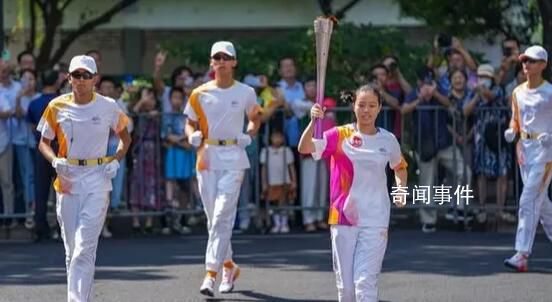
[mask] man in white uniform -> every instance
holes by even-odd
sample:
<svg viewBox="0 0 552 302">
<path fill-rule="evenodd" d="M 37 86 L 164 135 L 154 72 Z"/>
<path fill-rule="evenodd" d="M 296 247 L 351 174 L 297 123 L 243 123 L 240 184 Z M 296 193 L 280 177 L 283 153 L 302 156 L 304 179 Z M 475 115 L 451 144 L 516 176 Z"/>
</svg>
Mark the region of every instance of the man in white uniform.
<svg viewBox="0 0 552 302">
<path fill-rule="evenodd" d="M 206 215 L 209 238 L 206 253 L 206 267 L 207 273 L 200 288 L 202 295 L 214 296 L 213 288 L 218 271 L 223 267 L 223 275 L 219 290 L 222 293 L 232 292 L 235 279 L 239 276 L 240 270 L 232 260 L 232 251 L 230 241 L 237 208 L 237 204 L 245 169 L 249 168 L 250 164 L 244 148 L 250 144 L 259 127 L 261 110 L 256 101 L 256 96 L 253 88 L 234 80 L 233 72 L 237 64 L 235 48 L 231 42 L 219 41 L 212 45 L 210 65 L 215 72 L 215 79 L 197 88 L 192 92 L 184 112 L 187 116 L 186 134 L 191 144 L 198 148 L 197 173 L 200 193 Z M 245 135 L 243 131 L 244 115 L 248 116 L 249 122 Z"/>
<path fill-rule="evenodd" d="M 71 61 L 69 69 L 72 92 L 58 97 L 49 103 L 36 129 L 41 133 L 39 149 L 56 170 L 57 177 L 54 183 L 57 199 L 56 211 L 61 230 L 65 248 L 69 302 L 91 302 L 95 262 L 98 239 L 103 226 L 109 201 L 109 193 L 112 189 L 111 180 L 116 174 L 119 167 L 119 161 L 123 159 L 129 147 L 131 140 L 127 130 L 128 118 L 120 109 L 114 100 L 95 93 L 94 89 L 97 79 L 97 71 L 94 59 L 88 56 L 75 56 Z M 122 139 L 114 157 L 106 157 L 109 132 L 111 128 Z M 57 139 L 59 146 L 58 155 L 54 153 L 50 144 L 53 139 Z"/>
<path fill-rule="evenodd" d="M 527 81 L 514 89 L 512 97 L 512 116 L 509 128 L 505 132 L 506 141 L 512 142 L 519 135 L 520 139 L 517 143 L 516 148 L 518 161 L 524 186 L 519 203 L 519 218 L 515 246 L 516 254 L 503 262 L 506 266 L 520 272 L 528 271 L 528 258 L 532 250 L 537 225 L 540 220 L 548 238 L 552 241 L 552 205 L 547 193 L 552 173 L 552 84 L 543 79 L 542 72 L 546 68 L 548 57 L 546 50 L 540 46 L 530 46 L 520 57 L 524 72 L 527 76 Z"/>
</svg>

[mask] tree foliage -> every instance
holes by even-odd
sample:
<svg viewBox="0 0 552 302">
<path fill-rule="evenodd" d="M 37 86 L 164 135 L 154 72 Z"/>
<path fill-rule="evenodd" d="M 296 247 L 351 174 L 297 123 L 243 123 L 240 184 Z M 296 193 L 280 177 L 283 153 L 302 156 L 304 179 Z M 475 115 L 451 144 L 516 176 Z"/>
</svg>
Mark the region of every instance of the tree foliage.
<svg viewBox="0 0 552 302">
<path fill-rule="evenodd" d="M 400 5 L 401 15 L 416 18 L 423 21 L 430 27 L 464 37 L 483 34 L 490 38 L 500 35 L 515 37 L 525 43 L 529 42 L 540 21 L 540 16 L 536 1 L 532 0 L 488 0 L 484 1 L 478 0 L 447 1 L 439 0 L 394 0 Z"/>
<path fill-rule="evenodd" d="M 18 10 L 28 9 L 29 23 L 30 33 L 26 39 L 25 45 L 26 49 L 34 53 L 37 58 L 37 69 L 40 70 L 50 67 L 61 59 L 69 47 L 77 38 L 103 24 L 109 23 L 114 16 L 139 0 L 125 0 L 113 1 L 112 6 L 103 12 L 95 14 L 89 11 L 80 12 L 81 23 L 77 29 L 61 33 L 60 29 L 64 21 L 64 16 L 70 6 L 76 0 L 18 0 L 21 2 L 28 2 L 28 7 L 20 6 Z M 18 13 L 18 18 L 24 14 Z M 59 36 L 59 44 L 57 39 Z"/>
<path fill-rule="evenodd" d="M 400 59 L 400 67 L 407 78 L 413 81 L 415 70 L 422 65 L 426 55 L 430 50 L 426 47 L 417 47 L 407 44 L 404 34 L 397 29 L 387 28 L 377 28 L 367 25 L 360 26 L 344 23 L 334 29 L 331 40 L 326 83 L 326 94 L 338 98 L 340 90 L 353 89 L 366 82 L 368 72 L 371 66 L 379 62 L 385 55 L 394 54 Z M 262 39 L 257 37 L 245 36 L 237 34 L 217 35 L 217 39 L 223 39 L 232 41 L 237 49 L 238 64 L 237 73 L 238 79 L 248 73 L 264 74 L 274 81 L 279 79 L 278 70 L 279 59 L 288 56 L 294 58 L 300 74 L 303 78 L 316 75 L 315 63 L 315 49 L 314 32 L 311 28 L 275 33 Z M 168 42 L 161 46 L 180 62 L 193 66 L 200 70 L 207 68 L 209 49 L 214 40 L 208 37 L 197 37 L 197 38 Z"/>
</svg>

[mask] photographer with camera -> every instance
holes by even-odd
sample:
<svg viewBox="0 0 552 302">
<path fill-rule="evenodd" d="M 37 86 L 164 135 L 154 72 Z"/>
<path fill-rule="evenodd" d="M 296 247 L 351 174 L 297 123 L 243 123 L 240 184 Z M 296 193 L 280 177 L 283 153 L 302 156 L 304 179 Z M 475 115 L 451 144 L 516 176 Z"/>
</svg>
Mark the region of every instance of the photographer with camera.
<svg viewBox="0 0 552 302">
<path fill-rule="evenodd" d="M 381 64 L 378 64 L 371 67 L 368 82 L 372 84 L 382 97 L 384 104 L 385 110 L 378 117 L 376 121 L 376 126 L 381 127 L 392 132 L 394 131 L 395 110 L 400 110 L 400 104 L 398 98 L 391 94 L 387 89 L 387 83 L 389 75 L 389 71 L 385 65 Z"/>
<path fill-rule="evenodd" d="M 469 68 L 469 70 L 474 71 L 477 69 L 477 64 L 470 54 L 468 50 L 465 49 L 462 43 L 459 38 L 449 35 L 445 33 L 440 33 L 435 36 L 433 43 L 433 49 L 432 53 L 429 58 L 428 63 L 428 67 L 433 68 L 438 68 L 441 62 L 440 58 L 444 58 L 447 60 L 449 70 L 451 67 L 451 63 L 450 57 L 454 51 L 458 52 L 463 58 L 465 67 Z M 453 66 L 457 68 L 461 66 Z"/>
<path fill-rule="evenodd" d="M 477 77 L 476 72 L 477 68 L 477 64 L 468 51 L 464 47 L 458 38 L 444 33 L 439 33 L 434 40 L 433 51 L 428 62 L 428 67 L 435 69 L 438 76 L 438 89 L 435 97 L 443 101 L 450 94 L 451 88 L 451 84 L 449 78 L 449 72 L 452 70 L 464 70 L 468 76 L 468 88 L 474 88 L 477 83 Z M 446 61 L 446 65 L 441 67 L 443 57 Z"/>
<path fill-rule="evenodd" d="M 371 74 L 369 78 L 369 82 L 371 82 L 382 96 L 386 104 L 391 108 L 400 110 L 400 106 L 399 101 L 397 96 L 393 95 L 389 92 L 387 88 L 387 84 L 389 79 L 389 73 L 390 73 L 388 69 L 385 65 L 381 64 L 376 64 L 371 69 Z"/>
<path fill-rule="evenodd" d="M 520 45 L 519 41 L 515 38 L 511 37 L 506 37 L 502 42 L 502 47 L 503 57 L 501 61 L 500 68 L 497 74 L 497 80 L 500 85 L 504 86 L 513 81 L 516 77 L 516 65 L 520 64 L 519 58 L 520 52 Z"/>
<path fill-rule="evenodd" d="M 389 70 L 386 82 L 385 87 L 389 94 L 395 97 L 398 101 L 400 106 L 403 104 L 406 97 L 408 95 L 412 92 L 412 87 L 404 77 L 399 67 L 399 61 L 397 57 L 393 55 L 386 55 L 382 60 L 382 64 Z M 394 119 L 394 130 L 393 132 L 399 141 L 401 137 L 401 118 L 400 107 L 399 110 L 395 112 Z"/>
<path fill-rule="evenodd" d="M 392 55 L 386 55 L 382 60 L 382 64 L 389 70 L 388 77 L 386 84 L 386 87 L 390 94 L 394 96 L 398 99 L 401 104 L 405 96 L 411 93 L 412 87 L 404 77 L 400 69 L 399 60 L 396 56 Z"/>
</svg>

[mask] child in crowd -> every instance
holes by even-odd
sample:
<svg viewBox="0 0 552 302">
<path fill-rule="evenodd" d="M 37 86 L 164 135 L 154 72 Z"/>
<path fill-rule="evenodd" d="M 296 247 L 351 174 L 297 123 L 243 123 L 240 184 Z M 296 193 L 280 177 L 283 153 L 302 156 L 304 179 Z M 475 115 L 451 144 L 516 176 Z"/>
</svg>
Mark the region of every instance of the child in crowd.
<svg viewBox="0 0 552 302">
<path fill-rule="evenodd" d="M 260 156 L 260 162 L 262 166 L 261 174 L 262 186 L 262 196 L 267 203 L 271 202 L 278 206 L 284 206 L 287 201 L 295 199 L 297 184 L 293 153 L 290 148 L 284 145 L 284 136 L 282 132 L 276 130 L 272 132 L 270 139 L 271 145 L 267 148 L 262 148 Z M 290 229 L 288 223 L 288 215 L 286 210 L 277 210 L 272 215 L 272 224 L 271 233 L 288 233 Z"/>
<path fill-rule="evenodd" d="M 193 177 L 195 177 L 195 163 L 196 161 L 195 152 L 185 136 L 184 128 L 186 116 L 182 114 L 181 109 L 184 104 L 185 95 L 183 90 L 179 88 L 172 88 L 169 95 L 170 103 L 172 107 L 172 111 L 164 115 L 163 119 L 161 136 L 165 147 L 165 164 L 166 198 L 169 206 L 173 209 L 185 208 L 189 205 L 186 190 L 179 190 L 179 184 L 183 187 L 191 187 Z M 182 215 L 174 215 L 172 221 L 172 228 L 176 233 L 183 234 L 187 234 L 191 232 L 190 228 L 181 224 Z M 170 233 L 170 229 L 166 226 L 162 233 Z"/>
</svg>

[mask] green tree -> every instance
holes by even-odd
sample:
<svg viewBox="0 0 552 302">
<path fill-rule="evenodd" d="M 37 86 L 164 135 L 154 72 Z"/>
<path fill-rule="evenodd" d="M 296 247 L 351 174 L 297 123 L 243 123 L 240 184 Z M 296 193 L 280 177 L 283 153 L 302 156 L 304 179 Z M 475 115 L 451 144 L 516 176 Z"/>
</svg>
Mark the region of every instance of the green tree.
<svg viewBox="0 0 552 302">
<path fill-rule="evenodd" d="M 400 7 L 402 15 L 416 18 L 423 21 L 429 26 L 436 30 L 449 32 L 459 36 L 480 35 L 486 35 L 492 42 L 497 34 L 516 38 L 523 43 L 527 44 L 539 42 L 550 52 L 552 51 L 552 1 L 548 0 L 489 0 L 485 1 L 475 0 L 452 1 L 432 0 L 394 0 Z M 547 74 L 550 74 L 551 67 L 549 64 Z"/>
<path fill-rule="evenodd" d="M 552 39 L 551 34 L 552 36 L 552 2 L 548 0 L 537 0 L 537 2 L 541 18 L 542 26 L 542 35 L 543 45 L 550 51 L 552 51 Z M 549 67 L 550 70 L 550 64 Z"/>
<path fill-rule="evenodd" d="M 452 1 L 432 0 L 394 0 L 400 5 L 401 15 L 415 18 L 423 21 L 432 28 L 452 33 L 459 36 L 464 36 L 484 34 L 491 37 L 501 34 L 518 38 L 521 42 L 528 42 L 539 23 L 539 14 L 534 0 L 489 0 L 485 1 L 475 0 Z"/>
<path fill-rule="evenodd" d="M 499 34 L 516 38 L 523 43 L 530 44 L 537 34 L 541 34 L 537 39 L 545 48 L 552 52 L 552 1 L 548 0 L 489 0 L 485 1 L 475 0 L 452 1 L 432 0 L 394 0 L 400 7 L 402 15 L 416 18 L 423 21 L 429 26 L 437 30 L 449 32 L 459 36 L 480 35 L 486 35 L 491 41 Z"/>
<path fill-rule="evenodd" d="M 42 70 L 51 66 L 60 60 L 72 43 L 78 38 L 84 34 L 89 32 L 98 26 L 109 22 L 117 14 L 138 1 L 139 0 L 123 0 L 113 1 L 113 5 L 103 12 L 84 11 L 80 13 L 81 24 L 76 30 L 60 32 L 64 19 L 64 15 L 71 4 L 75 2 L 74 0 L 18 0 L 22 4 L 26 3 L 28 11 L 30 34 L 26 37 L 25 48 L 34 53 L 37 58 L 36 64 L 38 70 Z M 20 10 L 25 10 L 25 6 L 20 5 L 18 15 L 18 19 L 22 19 L 25 14 Z M 22 20 L 17 23 L 25 23 Z"/>
<path fill-rule="evenodd" d="M 341 23 L 333 32 L 329 56 L 326 84 L 326 95 L 338 98 L 341 90 L 353 89 L 366 82 L 368 72 L 371 66 L 379 62 L 383 56 L 392 54 L 398 57 L 400 61 L 400 67 L 407 79 L 413 80 L 415 71 L 423 62 L 429 49 L 425 47 L 418 47 L 407 44 L 405 36 L 401 31 L 391 28 L 378 28 L 368 25 L 355 25 L 347 23 Z M 285 56 L 289 56 L 295 58 L 297 66 L 302 77 L 316 75 L 315 48 L 314 33 L 312 28 L 304 28 L 278 33 L 274 32 L 265 38 L 228 33 L 224 34 L 217 33 L 216 39 L 223 39 L 232 41 L 237 48 L 238 58 L 237 75 L 239 79 L 247 73 L 266 74 L 273 81 L 279 79 L 278 70 L 279 59 Z M 208 62 L 208 51 L 215 38 L 203 35 L 196 37 L 164 42 L 161 46 L 181 62 L 200 70 L 205 69 Z"/>
</svg>

